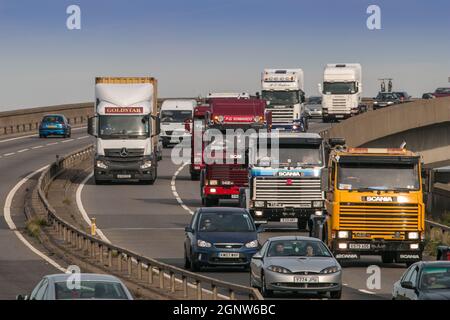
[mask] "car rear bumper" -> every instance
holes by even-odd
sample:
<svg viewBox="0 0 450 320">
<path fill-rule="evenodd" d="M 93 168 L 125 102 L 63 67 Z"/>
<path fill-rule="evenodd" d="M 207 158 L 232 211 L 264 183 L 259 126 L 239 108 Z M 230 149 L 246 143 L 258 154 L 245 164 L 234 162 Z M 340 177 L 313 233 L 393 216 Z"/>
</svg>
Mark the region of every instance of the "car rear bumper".
<svg viewBox="0 0 450 320">
<path fill-rule="evenodd" d="M 65 135 L 70 131 L 67 129 L 62 128 L 60 129 L 39 129 L 39 135 L 45 136 L 54 135 Z"/>
</svg>

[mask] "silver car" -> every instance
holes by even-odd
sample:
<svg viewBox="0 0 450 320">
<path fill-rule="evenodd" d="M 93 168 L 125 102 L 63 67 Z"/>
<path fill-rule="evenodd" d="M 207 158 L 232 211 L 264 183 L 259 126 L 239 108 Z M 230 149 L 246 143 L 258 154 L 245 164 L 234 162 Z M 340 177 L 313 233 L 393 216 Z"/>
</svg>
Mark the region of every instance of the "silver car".
<svg viewBox="0 0 450 320">
<path fill-rule="evenodd" d="M 43 276 L 42 280 L 38 283 L 30 295 L 18 295 L 16 300 L 133 300 L 133 297 L 121 280 L 114 276 L 101 274 L 75 274 L 68 273 Z"/>
<path fill-rule="evenodd" d="M 320 97 L 310 97 L 305 105 L 305 107 L 306 111 L 310 118 L 322 118 L 322 98 Z"/>
<path fill-rule="evenodd" d="M 325 244 L 320 240 L 316 238 L 293 236 L 272 237 L 266 241 L 260 250 L 252 258 L 250 266 L 251 270 L 250 281 L 252 287 L 259 288 L 263 296 L 268 297 L 272 296 L 275 291 L 284 291 L 304 293 L 329 293 L 331 298 L 336 299 L 340 299 L 342 290 L 342 274 L 341 267 Z"/>
</svg>

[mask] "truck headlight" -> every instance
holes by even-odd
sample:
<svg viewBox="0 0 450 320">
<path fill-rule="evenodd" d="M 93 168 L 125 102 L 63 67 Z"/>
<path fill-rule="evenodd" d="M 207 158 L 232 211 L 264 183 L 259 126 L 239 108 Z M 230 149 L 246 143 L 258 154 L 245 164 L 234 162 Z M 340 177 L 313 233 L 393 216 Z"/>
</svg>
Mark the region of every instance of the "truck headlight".
<svg viewBox="0 0 450 320">
<path fill-rule="evenodd" d="M 255 122 L 259 122 L 261 118 L 260 116 L 255 116 L 254 119 Z"/>
<path fill-rule="evenodd" d="M 197 240 L 197 245 L 198 247 L 207 248 L 211 247 L 211 243 L 208 242 L 203 240 Z"/>
<path fill-rule="evenodd" d="M 97 160 L 96 162 L 96 166 L 99 168 L 103 169 L 107 169 L 108 167 L 106 163 L 101 160 Z"/>
<path fill-rule="evenodd" d="M 419 239 L 419 233 L 417 232 L 409 232 L 408 235 L 408 239 L 416 240 Z"/>
<path fill-rule="evenodd" d="M 218 180 L 209 180 L 209 185 L 218 185 Z"/>
<path fill-rule="evenodd" d="M 339 231 L 338 234 L 338 238 L 342 239 L 349 238 L 349 232 L 347 231 Z"/>
<path fill-rule="evenodd" d="M 140 166 L 142 170 L 143 169 L 146 169 L 151 167 L 152 165 L 152 161 L 146 161 Z"/>
<path fill-rule="evenodd" d="M 224 117 L 225 116 L 222 115 L 218 116 L 218 120 L 219 122 L 223 122 L 224 121 Z"/>
<path fill-rule="evenodd" d="M 264 201 L 255 201 L 254 204 L 255 207 L 264 207 Z"/>
<path fill-rule="evenodd" d="M 316 208 L 322 208 L 323 206 L 323 201 L 313 201 L 313 207 Z"/>
<path fill-rule="evenodd" d="M 252 240 L 254 241 L 251 241 L 245 244 L 245 247 L 250 248 L 257 248 L 258 246 L 258 241 L 256 240 Z"/>
<path fill-rule="evenodd" d="M 202 160 L 201 157 L 195 157 L 194 159 L 194 163 L 201 163 Z"/>
</svg>

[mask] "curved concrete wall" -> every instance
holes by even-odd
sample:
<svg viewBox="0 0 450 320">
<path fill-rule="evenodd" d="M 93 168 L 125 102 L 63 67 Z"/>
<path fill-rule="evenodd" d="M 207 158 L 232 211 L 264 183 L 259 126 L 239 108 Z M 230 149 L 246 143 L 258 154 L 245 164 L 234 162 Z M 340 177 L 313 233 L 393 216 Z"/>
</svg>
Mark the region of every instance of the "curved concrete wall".
<svg viewBox="0 0 450 320">
<path fill-rule="evenodd" d="M 447 128 L 450 123 L 450 97 L 428 100 L 420 100 L 390 107 L 374 111 L 370 111 L 349 119 L 343 122 L 334 125 L 329 129 L 322 132 L 321 134 L 324 138 L 335 137 L 345 137 L 349 146 L 362 146 L 381 139 L 421 128 L 442 125 L 442 128 Z M 441 134 L 431 137 L 431 139 L 439 139 Z"/>
</svg>

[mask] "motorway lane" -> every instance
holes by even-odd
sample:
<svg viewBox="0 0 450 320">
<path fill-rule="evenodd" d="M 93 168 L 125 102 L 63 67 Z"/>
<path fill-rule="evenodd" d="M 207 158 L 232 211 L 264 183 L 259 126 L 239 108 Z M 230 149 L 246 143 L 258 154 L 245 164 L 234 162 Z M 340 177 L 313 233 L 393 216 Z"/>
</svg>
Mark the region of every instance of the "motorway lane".
<svg viewBox="0 0 450 320">
<path fill-rule="evenodd" d="M 20 179 L 32 172 L 54 161 L 56 154 L 62 155 L 69 153 L 90 143 L 91 139 L 86 137 L 86 129 L 73 131 L 72 140 L 56 138 L 46 139 L 40 139 L 36 137 L 30 137 L 6 142 L 0 139 L 0 170 L 2 182 L 0 186 L 0 194 L 1 214 L 3 217 L 3 209 L 6 197 L 9 192 Z M 29 293 L 43 275 L 60 272 L 33 253 L 10 231 L 2 216 L 0 222 L 0 299 L 14 299 L 18 293 Z M 17 207 L 22 205 L 21 195 L 19 194 L 15 197 L 12 208 L 13 219 L 19 228 L 23 226 L 24 220 L 23 212 L 18 211 Z M 42 144 L 42 148 L 34 149 L 32 148 Z"/>
<path fill-rule="evenodd" d="M 90 217 L 95 217 L 98 226 L 112 243 L 177 266 L 183 268 L 183 252 L 184 228 L 189 222 L 191 217 L 190 213 L 179 205 L 171 189 L 171 181 L 174 173 L 180 167 L 171 162 L 170 155 L 173 149 L 164 149 L 164 159 L 158 165 L 159 176 L 157 182 L 152 186 L 148 186 L 136 184 L 115 184 L 103 186 L 97 186 L 93 184 L 93 178 L 89 180 L 83 190 L 82 195 L 83 205 Z M 343 283 L 349 285 L 344 288 L 343 299 L 356 299 L 389 298 L 392 285 L 404 271 L 404 265 L 382 265 L 379 258 L 370 257 L 354 266 L 344 268 Z M 176 180 L 176 189 L 184 204 L 193 211 L 201 205 L 199 194 L 199 183 L 190 181 L 187 165 L 179 174 Z M 232 270 L 216 269 L 209 269 L 201 273 L 223 280 L 245 285 L 249 285 L 249 274 L 241 269 Z M 366 287 L 367 274 L 365 269 L 372 264 L 376 264 L 382 266 L 381 275 L 381 290 L 373 290 Z M 320 131 L 331 125 L 313 121 L 310 126 L 311 131 Z M 276 232 L 266 232 L 261 235 L 261 242 L 271 236 L 280 235 Z M 298 234 L 298 231 L 287 230 L 281 234 Z M 232 201 L 222 205 L 234 205 Z M 366 290 L 370 292 L 363 292 L 358 290 Z"/>
</svg>

